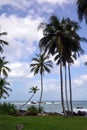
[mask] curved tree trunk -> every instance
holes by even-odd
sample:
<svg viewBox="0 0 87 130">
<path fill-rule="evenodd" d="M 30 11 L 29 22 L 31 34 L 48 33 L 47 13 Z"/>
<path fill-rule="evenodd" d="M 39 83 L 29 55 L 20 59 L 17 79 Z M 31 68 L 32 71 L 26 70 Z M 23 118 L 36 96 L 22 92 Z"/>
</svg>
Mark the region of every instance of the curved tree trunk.
<svg viewBox="0 0 87 130">
<path fill-rule="evenodd" d="M 27 100 L 24 104 L 19 107 L 19 110 L 29 102 L 30 102 L 30 101 L 34 95 L 34 92 L 31 97 L 30 96 L 29 100 Z"/>
<path fill-rule="evenodd" d="M 67 88 L 67 75 L 66 66 L 66 62 L 65 65 L 65 91 L 66 103 L 67 109 L 69 113 L 69 108 L 68 101 Z"/>
<path fill-rule="evenodd" d="M 70 94 L 70 106 L 72 115 L 73 115 L 73 111 L 72 100 L 72 90 L 71 83 L 71 79 L 70 68 L 70 64 L 68 62 L 68 66 L 69 78 L 69 82 Z"/>
<path fill-rule="evenodd" d="M 41 91 L 39 104 L 39 110 L 41 106 L 42 97 L 43 93 L 43 74 L 41 74 Z"/>
<path fill-rule="evenodd" d="M 60 75 L 61 87 L 61 97 L 62 109 L 65 117 L 66 113 L 64 105 L 64 101 L 63 88 L 63 82 L 62 69 L 62 62 L 60 62 Z"/>
</svg>

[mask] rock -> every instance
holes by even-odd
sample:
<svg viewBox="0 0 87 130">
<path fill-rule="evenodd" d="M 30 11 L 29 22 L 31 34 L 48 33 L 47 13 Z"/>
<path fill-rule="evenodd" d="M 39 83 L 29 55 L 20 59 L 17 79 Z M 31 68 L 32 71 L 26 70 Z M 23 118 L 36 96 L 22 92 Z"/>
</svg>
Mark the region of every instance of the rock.
<svg viewBox="0 0 87 130">
<path fill-rule="evenodd" d="M 86 116 L 86 112 L 85 111 L 81 111 L 79 110 L 77 114 L 79 116 Z"/>
<path fill-rule="evenodd" d="M 75 107 L 78 109 L 82 109 L 84 107 Z"/>
<path fill-rule="evenodd" d="M 21 110 L 17 111 L 18 112 L 14 115 L 17 116 L 25 116 L 26 115 L 26 111 L 24 110 Z"/>
<path fill-rule="evenodd" d="M 16 129 L 18 130 L 22 130 L 24 127 L 24 125 L 22 124 L 18 124 L 17 126 L 16 124 Z"/>
</svg>

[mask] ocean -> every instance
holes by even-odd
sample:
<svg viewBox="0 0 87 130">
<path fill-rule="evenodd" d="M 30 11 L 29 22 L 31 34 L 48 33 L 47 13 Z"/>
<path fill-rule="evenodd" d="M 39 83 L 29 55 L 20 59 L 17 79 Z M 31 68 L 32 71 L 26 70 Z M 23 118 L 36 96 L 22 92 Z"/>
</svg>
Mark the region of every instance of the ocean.
<svg viewBox="0 0 87 130">
<path fill-rule="evenodd" d="M 61 103 L 60 101 L 45 101 L 40 105 L 42 106 L 44 111 L 47 112 L 54 112 L 61 113 L 62 112 L 62 108 Z M 73 101 L 73 110 L 74 112 L 78 112 L 80 109 L 80 111 L 84 111 L 87 112 L 87 101 Z M 18 109 L 20 109 L 18 108 L 26 102 L 23 101 L 11 101 L 10 103 L 14 104 L 17 108 Z M 38 108 L 38 103 L 35 101 L 34 103 L 36 104 L 33 104 L 30 102 L 26 105 L 21 108 L 21 109 L 25 110 L 29 107 L 33 105 L 34 106 Z M 66 107 L 66 104 L 65 105 Z"/>
</svg>

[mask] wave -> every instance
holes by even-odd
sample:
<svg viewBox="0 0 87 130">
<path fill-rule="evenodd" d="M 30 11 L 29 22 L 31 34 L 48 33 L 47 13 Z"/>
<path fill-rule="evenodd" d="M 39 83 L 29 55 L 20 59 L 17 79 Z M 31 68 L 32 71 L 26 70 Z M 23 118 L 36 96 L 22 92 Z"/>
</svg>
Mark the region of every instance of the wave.
<svg viewBox="0 0 87 130">
<path fill-rule="evenodd" d="M 76 108 L 72 109 L 75 110 L 73 111 L 77 113 L 79 111 L 83 112 L 87 112 L 87 108 Z"/>
</svg>

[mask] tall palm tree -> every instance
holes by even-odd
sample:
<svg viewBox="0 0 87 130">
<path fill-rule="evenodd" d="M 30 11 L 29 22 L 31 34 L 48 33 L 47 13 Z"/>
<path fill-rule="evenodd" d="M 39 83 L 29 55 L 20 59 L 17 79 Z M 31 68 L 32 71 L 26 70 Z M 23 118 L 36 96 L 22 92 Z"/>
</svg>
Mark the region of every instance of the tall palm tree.
<svg viewBox="0 0 87 130">
<path fill-rule="evenodd" d="M 0 40 L 0 51 L 2 54 L 4 50 L 3 46 L 4 48 L 4 45 L 8 45 L 8 42 L 1 39 Z M 0 32 L 0 36 L 5 35 L 7 35 L 7 33 L 5 32 L 1 33 Z"/>
<path fill-rule="evenodd" d="M 5 66 L 10 62 L 6 61 L 5 62 L 5 57 L 0 57 L 0 78 L 2 73 L 6 78 L 8 76 L 8 72 L 10 72 L 11 71 L 9 67 Z"/>
<path fill-rule="evenodd" d="M 43 52 L 48 52 L 48 55 L 50 52 L 53 56 L 55 53 L 59 53 L 57 54 L 61 57 L 63 53 L 63 43 L 62 39 L 63 29 L 59 20 L 56 16 L 51 16 L 50 21 L 50 23 L 48 24 L 45 23 L 44 25 L 43 33 L 44 37 L 40 40 L 39 45 L 42 51 L 43 50 L 45 51 Z M 64 103 L 63 88 L 63 83 L 62 68 L 62 61 L 60 57 L 60 75 L 61 89 L 61 95 L 62 107 L 64 114 L 65 115 L 66 115 L 65 110 Z M 44 24 L 41 24 L 40 26 L 40 27 L 43 27 L 43 26 L 41 26 L 42 25 Z"/>
<path fill-rule="evenodd" d="M 6 78 L 0 78 L 0 100 L 2 98 L 6 98 L 6 96 L 10 96 L 9 95 L 8 91 L 12 91 L 12 89 L 6 86 L 10 85 L 9 82 L 6 81 Z"/>
<path fill-rule="evenodd" d="M 32 93 L 31 97 L 22 105 L 19 107 L 19 110 L 25 105 L 29 102 L 30 102 L 30 101 L 39 89 L 38 88 L 37 86 L 33 87 L 35 86 L 31 87 L 29 93 Z"/>
<path fill-rule="evenodd" d="M 57 65 L 61 64 L 60 63 L 60 58 L 61 60 L 65 70 L 65 90 L 66 104 L 66 108 L 67 106 L 66 110 L 69 111 L 68 97 L 67 86 L 67 64 L 66 66 L 67 61 L 68 55 L 67 56 L 64 52 L 62 56 L 59 56 L 59 54 L 56 55 L 54 59 L 56 62 L 57 60 Z"/>
<path fill-rule="evenodd" d="M 49 57 L 44 55 L 45 54 L 38 54 L 40 55 L 36 54 L 36 57 L 31 60 L 35 63 L 33 63 L 30 65 L 31 69 L 31 72 L 34 72 L 34 75 L 38 74 L 39 72 L 41 76 L 41 91 L 39 105 L 39 109 L 41 104 L 42 99 L 43 89 L 43 78 L 45 71 L 49 73 L 50 73 L 50 68 L 52 68 L 52 64 L 51 60 L 48 60 Z"/>
<path fill-rule="evenodd" d="M 59 55 L 58 60 L 56 56 L 56 60 L 60 61 L 60 70 L 61 86 L 61 96 L 62 106 L 64 114 L 66 114 L 65 111 L 64 103 L 63 88 L 63 84 L 62 67 L 64 61 L 65 63 L 69 61 L 69 60 L 72 56 L 75 57 L 81 53 L 83 53 L 84 52 L 80 45 L 80 41 L 85 39 L 80 37 L 77 33 L 77 30 L 80 28 L 77 22 L 71 21 L 69 18 L 65 19 L 63 18 L 60 22 L 59 19 L 55 16 L 51 16 L 49 25 L 47 22 L 47 24 L 45 23 L 41 23 L 39 27 L 44 27 L 43 30 L 43 38 L 40 40 L 39 45 L 42 51 L 43 49 L 45 54 L 46 51 L 49 55 L 50 52 L 53 56 L 56 53 Z M 65 61 L 64 57 L 68 57 Z M 70 100 L 72 99 L 71 97 Z M 70 102 L 72 102 L 71 100 Z M 71 85 L 70 86 L 71 88 Z"/>
<path fill-rule="evenodd" d="M 82 21 L 84 17 L 85 20 L 87 25 L 87 0 L 77 0 L 77 11 L 80 22 L 81 21 Z"/>
</svg>

